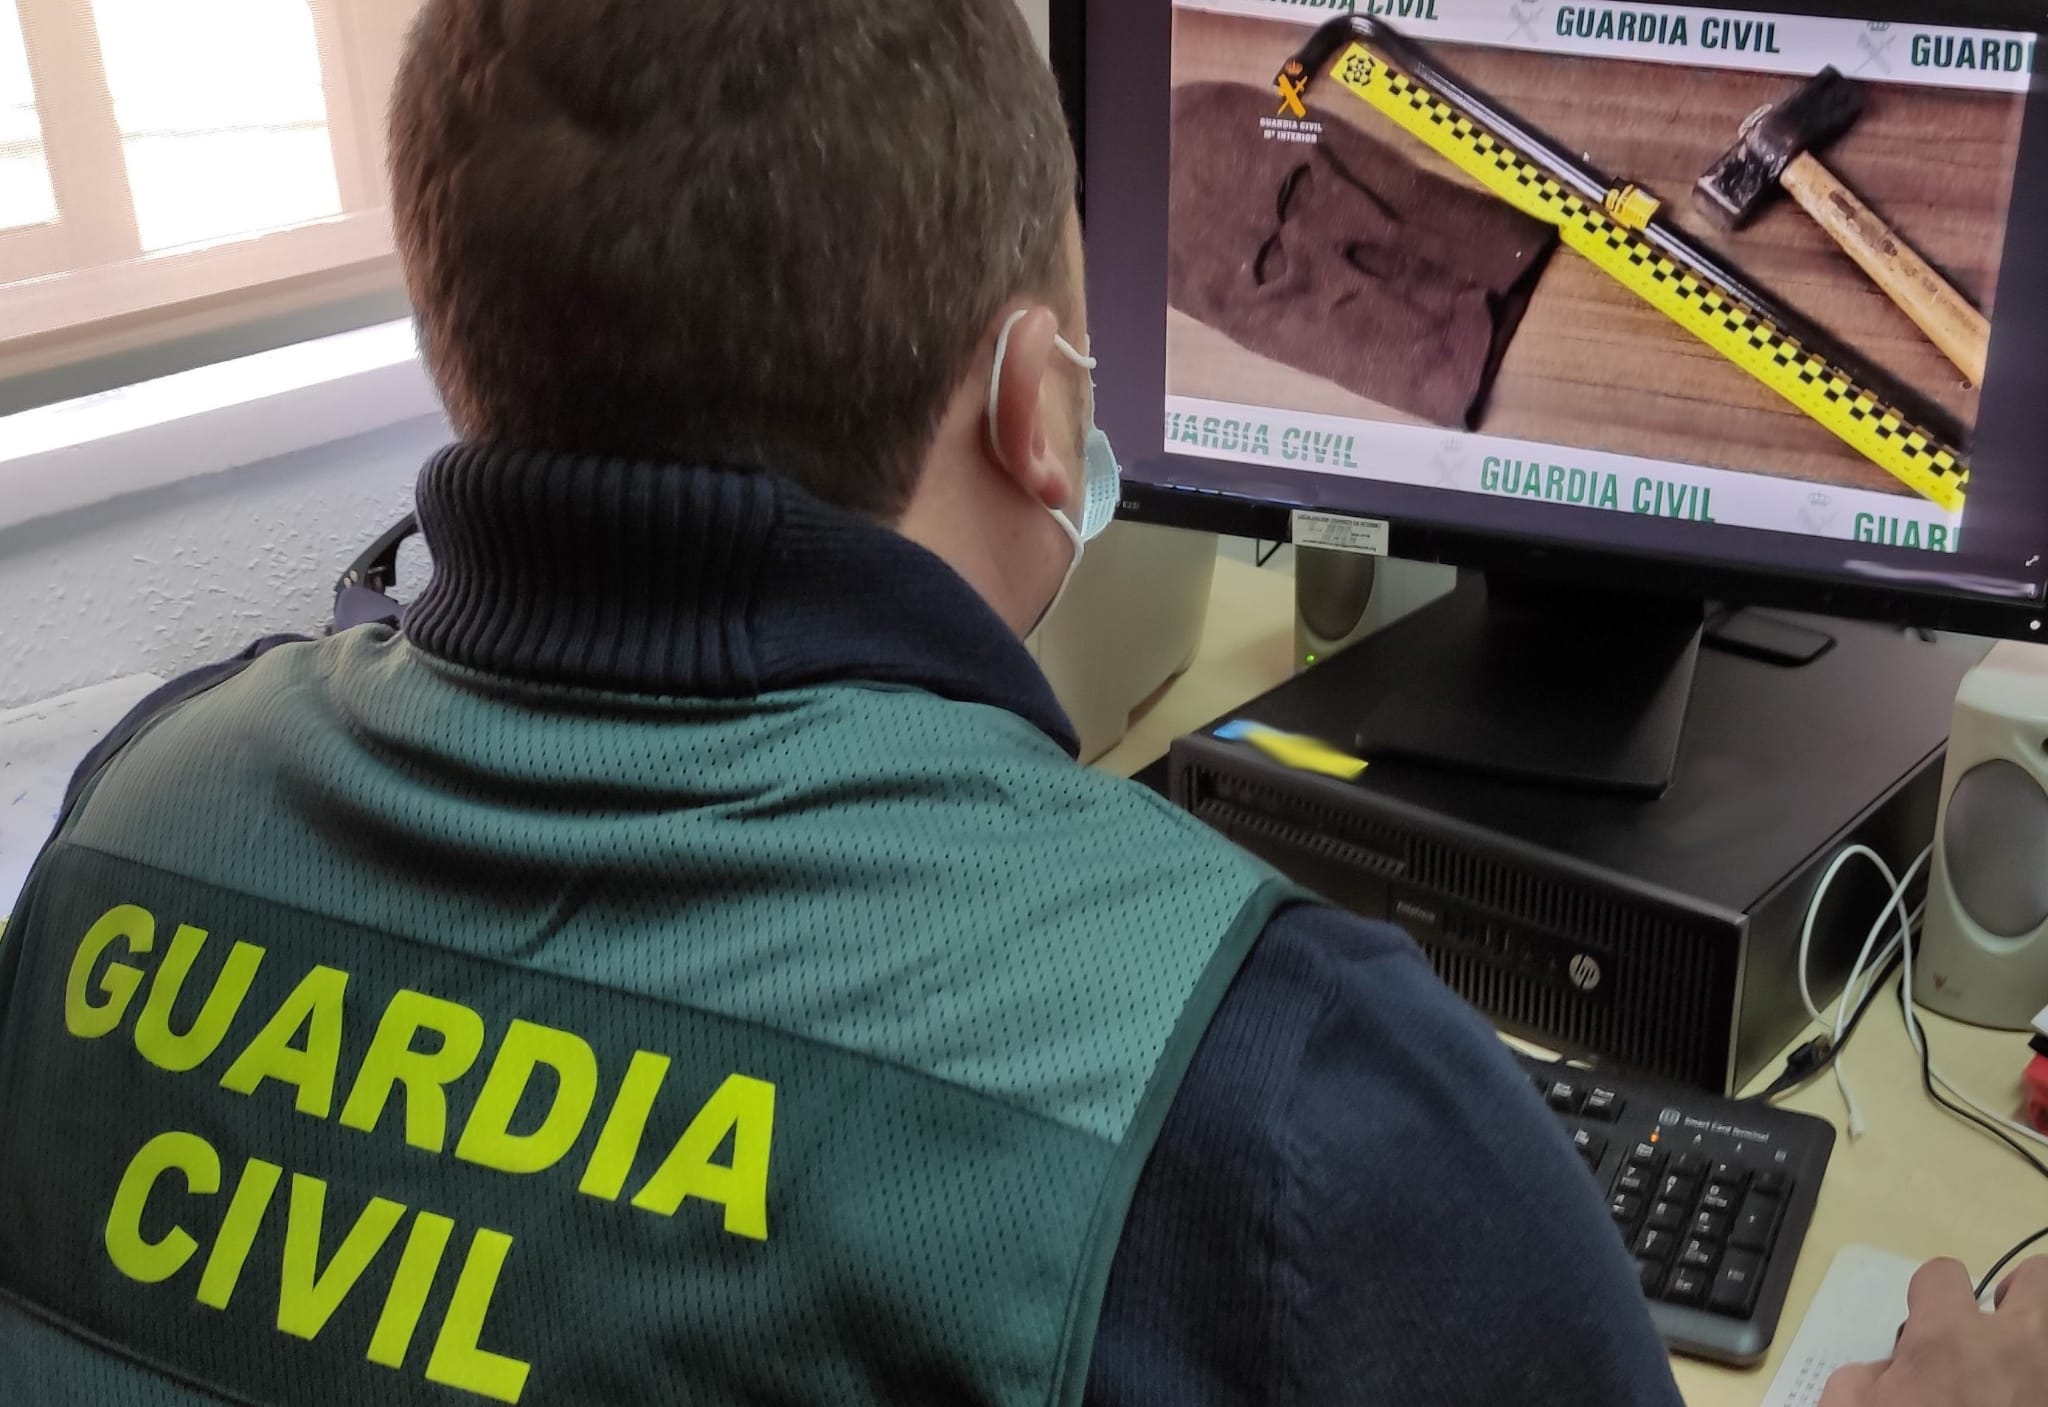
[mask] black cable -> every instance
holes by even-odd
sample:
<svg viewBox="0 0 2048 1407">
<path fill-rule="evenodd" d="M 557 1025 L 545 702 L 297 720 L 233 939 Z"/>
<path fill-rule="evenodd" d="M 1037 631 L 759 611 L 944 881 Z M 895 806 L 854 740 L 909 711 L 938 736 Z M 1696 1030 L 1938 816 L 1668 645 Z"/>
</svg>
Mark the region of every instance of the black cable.
<svg viewBox="0 0 2048 1407">
<path fill-rule="evenodd" d="M 1977 1126 L 2004 1143 L 2044 1178 L 2048 1180 L 2048 1168 L 2004 1129 L 1943 1095 L 1934 1083 L 1931 1065 L 1931 1042 L 1923 1028 L 1920 1033 L 1919 1052 L 1923 1086 L 1930 1099 L 1943 1108 Z M 1905 984 L 1901 983 L 1899 989 L 1902 1018 L 1908 1020 L 1910 1034 L 1912 1017 L 1907 1008 Z M 1906 960 L 1911 961 L 1911 953 L 1908 947 Z"/>
<path fill-rule="evenodd" d="M 1974 1297 L 1981 1300 L 2001 1272 L 2029 1248 L 2038 1243 L 2048 1239 L 2048 1228 L 2044 1228 L 2019 1243 L 2004 1255 L 1986 1274 L 1975 1288 Z"/>
<path fill-rule="evenodd" d="M 1923 1087 L 1930 1098 L 1939 1106 L 1977 1126 L 2000 1140 L 2044 1177 L 2048 1179 L 2048 1168 L 2008 1132 L 1941 1094 L 1934 1082 L 1931 1061 L 1931 1041 L 1923 1027 L 1920 1031 L 1918 1044 Z M 2030 1247 L 2048 1238 L 2047 1227 L 2017 1244 L 1994 1264 L 1975 1288 L 1974 1298 L 1980 1299 L 2002 1271 Z M 1901 982 L 1899 991 L 1902 1018 L 1908 1020 L 1909 1036 L 1913 1028 L 1908 1010 L 1905 984 Z M 1909 943 L 1904 956 L 1910 962 L 1912 954 Z"/>
<path fill-rule="evenodd" d="M 1898 967 L 1902 956 L 1895 954 L 1886 962 L 1881 964 L 1873 981 L 1867 986 L 1865 999 L 1856 1007 L 1838 1042 L 1829 1034 L 1822 1034 L 1788 1054 L 1785 1069 L 1771 1085 L 1752 1098 L 1757 1102 L 1771 1102 L 1802 1088 L 1827 1070 L 1846 1047 L 1866 1014 L 1877 1001 L 1877 993 Z M 1845 990 L 1843 1000 L 1851 995 Z"/>
<path fill-rule="evenodd" d="M 1783 1070 L 1771 1084 L 1752 1098 L 1755 1103 L 1771 1103 L 1802 1088 L 1827 1069 L 1833 1062 L 1837 1050 L 1828 1034 L 1823 1033 L 1790 1052 Z"/>
<path fill-rule="evenodd" d="M 1876 1004 L 1878 992 L 1897 970 L 1901 961 L 1901 954 L 1894 954 L 1892 958 L 1880 965 L 1877 975 L 1865 989 L 1866 995 L 1853 1014 L 1829 1058 L 1829 1064 L 1841 1052 L 1871 1007 Z"/>
<path fill-rule="evenodd" d="M 1276 540 L 1272 546 L 1261 555 L 1256 556 L 1255 568 L 1264 568 L 1278 553 L 1285 544 Z M 1255 552 L 1259 545 L 1255 540 L 1254 545 Z"/>
</svg>

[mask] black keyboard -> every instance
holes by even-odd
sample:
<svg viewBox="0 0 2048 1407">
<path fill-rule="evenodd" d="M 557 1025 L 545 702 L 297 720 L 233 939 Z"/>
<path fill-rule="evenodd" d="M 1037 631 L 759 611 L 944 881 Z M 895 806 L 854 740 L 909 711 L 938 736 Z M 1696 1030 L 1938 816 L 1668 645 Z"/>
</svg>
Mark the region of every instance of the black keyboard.
<svg viewBox="0 0 2048 1407">
<path fill-rule="evenodd" d="M 1644 1076 L 1620 1075 L 1538 1060 L 1517 1052 L 1545 1100 L 1565 1123 L 1608 1204 L 1615 1226 L 1635 1258 L 1651 1313 L 1666 1346 L 1675 1352 L 1748 1367 L 1763 1359 L 1770 1346 L 1834 1145 L 1834 1129 L 1824 1120 L 1755 1103 L 1738 1102 Z"/>
</svg>

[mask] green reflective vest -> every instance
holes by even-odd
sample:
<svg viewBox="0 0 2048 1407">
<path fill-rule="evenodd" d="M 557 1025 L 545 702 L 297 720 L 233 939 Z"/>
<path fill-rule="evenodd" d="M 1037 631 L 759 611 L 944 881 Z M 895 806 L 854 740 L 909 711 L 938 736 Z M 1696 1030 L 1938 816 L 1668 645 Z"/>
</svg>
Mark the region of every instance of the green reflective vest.
<svg viewBox="0 0 2048 1407">
<path fill-rule="evenodd" d="M 740 702 L 666 700 L 524 686 L 446 666 L 384 632 L 274 650 L 232 680 L 159 716 L 98 775 L 39 862 L 0 949 L 0 1400 L 120 1403 L 1079 1403 L 1108 1269 L 1133 1187 L 1195 1047 L 1254 938 L 1290 891 L 1251 860 L 1139 789 L 1085 772 L 1019 717 L 906 689 L 835 685 Z"/>
</svg>

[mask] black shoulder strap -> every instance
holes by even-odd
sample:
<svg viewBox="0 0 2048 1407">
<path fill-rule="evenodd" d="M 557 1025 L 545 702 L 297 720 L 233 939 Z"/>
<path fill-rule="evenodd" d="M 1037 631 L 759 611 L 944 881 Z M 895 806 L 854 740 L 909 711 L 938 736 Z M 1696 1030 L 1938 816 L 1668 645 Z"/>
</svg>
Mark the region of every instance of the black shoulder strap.
<svg viewBox="0 0 2048 1407">
<path fill-rule="evenodd" d="M 417 515 L 409 515 L 376 539 L 336 582 L 335 607 L 329 634 L 334 634 L 366 624 L 381 624 L 396 628 L 401 624 L 403 609 L 390 593 L 396 582 L 397 556 L 402 544 L 418 532 Z"/>
</svg>

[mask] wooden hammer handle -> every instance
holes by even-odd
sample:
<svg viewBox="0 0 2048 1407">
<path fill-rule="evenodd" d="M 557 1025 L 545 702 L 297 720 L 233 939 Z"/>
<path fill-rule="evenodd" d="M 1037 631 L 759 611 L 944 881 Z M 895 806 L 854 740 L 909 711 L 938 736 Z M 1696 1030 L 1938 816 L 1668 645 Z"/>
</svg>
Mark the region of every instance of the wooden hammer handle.
<svg viewBox="0 0 2048 1407">
<path fill-rule="evenodd" d="M 1988 320 L 1812 155 L 1802 153 L 1787 166 L 1780 183 L 1975 385 L 1983 385 L 1991 329 Z"/>
</svg>

